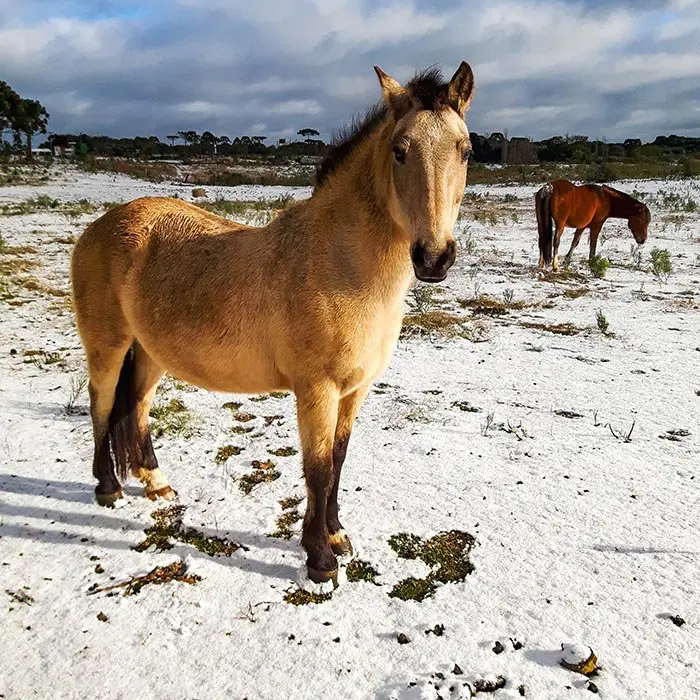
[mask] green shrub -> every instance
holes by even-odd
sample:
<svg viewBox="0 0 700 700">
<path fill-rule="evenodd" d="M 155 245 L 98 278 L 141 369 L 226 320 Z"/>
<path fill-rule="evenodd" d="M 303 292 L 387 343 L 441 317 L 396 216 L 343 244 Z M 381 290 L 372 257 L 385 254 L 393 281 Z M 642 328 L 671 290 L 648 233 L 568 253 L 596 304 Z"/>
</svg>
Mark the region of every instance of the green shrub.
<svg viewBox="0 0 700 700">
<path fill-rule="evenodd" d="M 673 270 L 671 261 L 669 251 L 665 249 L 659 249 L 655 247 L 651 252 L 651 268 L 652 272 L 656 278 L 665 283 L 667 281 Z"/>
<path fill-rule="evenodd" d="M 594 258 L 590 259 L 588 263 L 593 276 L 600 279 L 604 278 L 610 265 L 610 261 L 606 258 L 601 257 L 596 255 Z"/>
</svg>

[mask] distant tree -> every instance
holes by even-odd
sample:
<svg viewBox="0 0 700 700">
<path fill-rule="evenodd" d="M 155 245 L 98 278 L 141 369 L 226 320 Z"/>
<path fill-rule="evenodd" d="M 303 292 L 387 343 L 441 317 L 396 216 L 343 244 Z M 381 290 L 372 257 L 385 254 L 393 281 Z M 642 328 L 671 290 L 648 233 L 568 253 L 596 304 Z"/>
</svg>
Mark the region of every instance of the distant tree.
<svg viewBox="0 0 700 700">
<path fill-rule="evenodd" d="M 310 128 L 303 128 L 298 131 L 297 134 L 303 137 L 308 142 L 310 141 L 312 136 L 318 136 L 320 135 L 318 131 L 314 129 Z"/>
<path fill-rule="evenodd" d="M 11 126 L 17 133 L 22 133 L 26 136 L 27 158 L 32 159 L 32 135 L 37 132 L 46 133 L 49 116 L 48 112 L 38 100 L 22 99 L 17 106 Z"/>
<path fill-rule="evenodd" d="M 4 81 L 0 81 L 0 140 L 2 137 L 2 133 L 6 130 L 13 128 L 13 120 L 19 104 L 22 98 Z"/>
<path fill-rule="evenodd" d="M 214 153 L 216 153 L 217 138 L 210 131 L 206 131 L 201 134 L 200 140 L 201 144 L 208 150 L 210 150 Z"/>
<path fill-rule="evenodd" d="M 172 134 L 167 136 L 166 138 L 170 141 L 171 147 L 174 147 L 175 143 L 175 141 L 179 138 L 180 138 L 179 134 Z"/>
<path fill-rule="evenodd" d="M 267 139 L 267 136 L 253 136 L 252 139 L 254 143 L 261 144 Z"/>
</svg>

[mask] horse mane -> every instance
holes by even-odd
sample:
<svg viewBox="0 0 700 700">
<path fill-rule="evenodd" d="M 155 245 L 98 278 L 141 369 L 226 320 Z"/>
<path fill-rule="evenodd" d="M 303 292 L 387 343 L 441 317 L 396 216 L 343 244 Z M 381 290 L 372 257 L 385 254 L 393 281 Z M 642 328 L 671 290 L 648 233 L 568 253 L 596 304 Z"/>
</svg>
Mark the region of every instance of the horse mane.
<svg viewBox="0 0 700 700">
<path fill-rule="evenodd" d="M 326 155 L 316 170 L 315 190 L 324 185 L 328 179 L 350 156 L 362 142 L 374 133 L 387 116 L 389 110 L 383 102 L 378 102 L 370 108 L 362 118 L 353 118 L 350 125 L 340 129 L 333 137 Z M 422 110 L 437 111 L 444 108 L 448 84 L 437 66 L 431 66 L 415 75 L 406 86 L 411 95 L 419 104 Z"/>
<path fill-rule="evenodd" d="M 602 185 L 602 189 L 612 193 L 619 199 L 629 204 L 638 205 L 640 211 L 644 214 L 647 224 L 651 221 L 651 213 L 647 204 L 626 193 L 616 189 L 608 185 Z"/>
</svg>

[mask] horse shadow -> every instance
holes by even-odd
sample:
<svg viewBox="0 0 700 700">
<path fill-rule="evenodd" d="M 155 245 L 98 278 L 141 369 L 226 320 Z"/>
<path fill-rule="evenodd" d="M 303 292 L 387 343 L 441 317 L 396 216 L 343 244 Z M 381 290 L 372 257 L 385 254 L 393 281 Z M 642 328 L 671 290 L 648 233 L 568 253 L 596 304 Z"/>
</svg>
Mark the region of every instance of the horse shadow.
<svg viewBox="0 0 700 700">
<path fill-rule="evenodd" d="M 94 503 L 92 491 L 88 483 L 45 479 L 0 473 L 0 538 L 5 539 L 28 540 L 54 545 L 73 545 L 92 550 L 96 547 L 120 551 L 134 551 L 134 533 L 142 533 L 153 523 L 133 519 L 125 515 L 121 508 L 111 509 L 100 508 Z M 237 544 L 240 548 L 231 556 L 210 556 L 189 545 L 173 542 L 173 552 L 213 562 L 223 566 L 257 574 L 265 577 L 286 581 L 296 581 L 299 566 L 270 563 L 255 558 L 251 551 L 269 549 L 282 550 L 284 556 L 298 556 L 300 566 L 302 562 L 301 549 L 294 542 L 245 531 L 224 531 L 196 528 L 205 537 L 219 537 Z M 26 503 L 9 503 L 3 494 L 46 498 L 46 506 Z M 62 510 L 52 505 L 56 500 L 79 506 L 71 510 Z M 39 521 L 39 524 L 29 524 L 26 520 Z M 106 536 L 97 530 L 106 530 L 110 534 Z"/>
</svg>

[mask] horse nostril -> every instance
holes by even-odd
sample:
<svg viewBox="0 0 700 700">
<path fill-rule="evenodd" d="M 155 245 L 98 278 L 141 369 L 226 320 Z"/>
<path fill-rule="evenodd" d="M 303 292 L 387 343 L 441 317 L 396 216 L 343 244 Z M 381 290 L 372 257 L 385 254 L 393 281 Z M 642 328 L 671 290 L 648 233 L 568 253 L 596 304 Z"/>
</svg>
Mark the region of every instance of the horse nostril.
<svg viewBox="0 0 700 700">
<path fill-rule="evenodd" d="M 427 251 L 424 244 L 420 242 L 413 244 L 411 252 L 411 259 L 414 265 L 418 268 L 428 267 L 427 255 Z"/>
<path fill-rule="evenodd" d="M 447 244 L 445 249 L 438 260 L 436 267 L 439 268 L 450 269 L 456 258 L 456 244 L 454 240 L 450 240 Z"/>
</svg>

